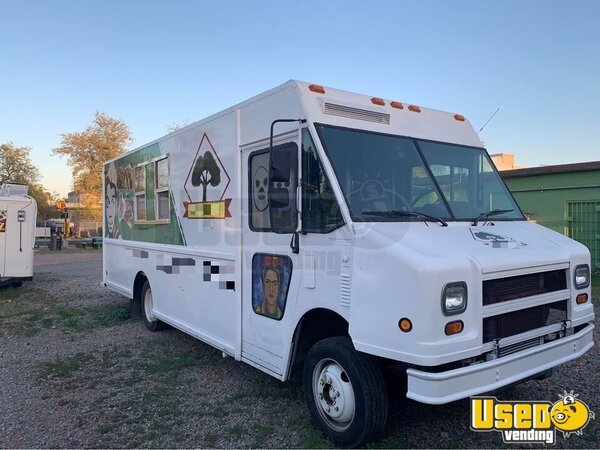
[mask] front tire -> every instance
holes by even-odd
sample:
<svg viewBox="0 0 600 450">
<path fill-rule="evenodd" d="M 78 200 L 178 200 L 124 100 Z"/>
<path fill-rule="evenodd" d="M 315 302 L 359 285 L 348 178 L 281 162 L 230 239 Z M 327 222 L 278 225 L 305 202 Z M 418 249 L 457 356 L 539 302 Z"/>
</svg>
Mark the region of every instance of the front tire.
<svg viewBox="0 0 600 450">
<path fill-rule="evenodd" d="M 152 332 L 162 330 L 168 326 L 163 322 L 154 317 L 153 312 L 153 300 L 152 291 L 148 280 L 146 280 L 142 288 L 141 293 L 141 311 L 145 326 L 148 330 Z"/>
<path fill-rule="evenodd" d="M 308 353 L 304 368 L 303 376 L 305 397 L 312 419 L 323 433 L 338 445 L 351 448 L 357 447 L 375 439 L 380 435 L 386 424 L 388 409 L 387 391 L 381 370 L 374 359 L 370 356 L 355 350 L 349 337 L 331 337 L 323 340 L 315 344 Z"/>
</svg>

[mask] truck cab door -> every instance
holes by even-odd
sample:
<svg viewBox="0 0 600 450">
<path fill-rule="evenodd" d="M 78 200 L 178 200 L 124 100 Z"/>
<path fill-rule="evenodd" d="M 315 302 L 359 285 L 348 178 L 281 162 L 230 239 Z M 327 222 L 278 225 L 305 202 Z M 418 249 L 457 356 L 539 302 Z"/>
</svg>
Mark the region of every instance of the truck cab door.
<svg viewBox="0 0 600 450">
<path fill-rule="evenodd" d="M 289 354 L 291 336 L 294 330 L 294 314 L 302 271 L 298 252 L 294 253 L 290 244 L 299 227 L 298 205 L 298 152 L 297 135 L 273 147 L 273 155 L 268 147 L 242 153 L 245 182 L 241 185 L 248 186 L 248 200 L 243 228 L 242 347 L 242 359 L 247 362 L 279 378 L 283 378 Z"/>
</svg>

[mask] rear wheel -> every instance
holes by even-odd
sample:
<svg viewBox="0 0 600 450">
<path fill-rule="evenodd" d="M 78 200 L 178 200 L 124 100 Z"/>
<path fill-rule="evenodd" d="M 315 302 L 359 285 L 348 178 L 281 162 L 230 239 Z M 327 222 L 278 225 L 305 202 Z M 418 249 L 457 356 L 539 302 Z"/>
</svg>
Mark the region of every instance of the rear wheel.
<svg viewBox="0 0 600 450">
<path fill-rule="evenodd" d="M 305 396 L 310 413 L 317 426 L 332 440 L 338 445 L 345 447 L 357 447 L 377 438 L 385 426 L 388 410 L 388 399 L 385 383 L 380 369 L 375 360 L 367 354 L 356 352 L 349 337 L 335 337 L 325 339 L 315 344 L 308 353 L 305 364 L 303 377 Z"/>
<path fill-rule="evenodd" d="M 167 325 L 163 322 L 154 317 L 153 312 L 153 297 L 151 288 L 147 279 L 142 287 L 141 294 L 141 310 L 145 325 L 148 330 L 153 331 L 158 331 L 167 327 Z"/>
<path fill-rule="evenodd" d="M 12 283 L 13 288 L 17 288 L 22 286 L 22 281 L 16 281 Z"/>
</svg>

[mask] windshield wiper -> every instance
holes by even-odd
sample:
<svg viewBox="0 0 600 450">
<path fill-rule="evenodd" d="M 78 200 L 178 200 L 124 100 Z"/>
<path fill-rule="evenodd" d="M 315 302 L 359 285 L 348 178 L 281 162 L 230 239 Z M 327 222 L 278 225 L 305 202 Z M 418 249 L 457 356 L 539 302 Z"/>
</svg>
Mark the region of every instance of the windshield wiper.
<svg viewBox="0 0 600 450">
<path fill-rule="evenodd" d="M 495 209 L 490 211 L 481 213 L 478 217 L 475 218 L 472 225 L 476 226 L 480 220 L 487 220 L 489 217 L 505 213 L 514 211 L 514 209 Z"/>
<path fill-rule="evenodd" d="M 429 221 L 438 222 L 444 227 L 448 226 L 447 222 L 441 218 L 414 211 L 391 210 L 387 211 L 362 211 L 361 214 L 375 216 L 380 216 L 393 218 L 394 217 L 419 217 L 425 221 Z"/>
</svg>

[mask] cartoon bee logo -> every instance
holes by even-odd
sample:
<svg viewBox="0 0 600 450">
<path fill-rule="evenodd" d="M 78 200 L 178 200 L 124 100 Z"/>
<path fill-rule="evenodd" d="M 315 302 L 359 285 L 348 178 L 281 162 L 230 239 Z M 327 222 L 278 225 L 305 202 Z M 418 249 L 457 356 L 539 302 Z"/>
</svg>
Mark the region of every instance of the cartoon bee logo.
<svg viewBox="0 0 600 450">
<path fill-rule="evenodd" d="M 560 396 L 562 398 L 552 405 L 550 412 L 551 419 L 556 428 L 563 432 L 563 436 L 566 437 L 573 433 L 579 435 L 583 435 L 583 429 L 586 427 L 590 420 L 595 418 L 595 414 L 589 408 L 586 403 L 576 398 L 579 394 L 574 394 L 574 391 L 569 392 L 565 391 Z"/>
</svg>

